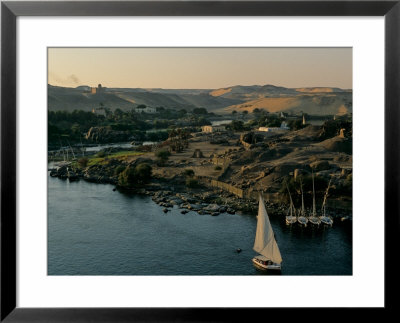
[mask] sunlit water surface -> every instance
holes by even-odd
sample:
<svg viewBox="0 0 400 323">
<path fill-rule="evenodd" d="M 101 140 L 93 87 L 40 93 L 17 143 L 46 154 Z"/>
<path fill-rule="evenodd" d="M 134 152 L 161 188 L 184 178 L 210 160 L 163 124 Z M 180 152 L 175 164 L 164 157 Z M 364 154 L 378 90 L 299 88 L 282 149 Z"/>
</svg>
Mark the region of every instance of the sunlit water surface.
<svg viewBox="0 0 400 323">
<path fill-rule="evenodd" d="M 127 195 L 114 191 L 111 185 L 95 184 L 82 181 L 72 182 L 49 177 L 48 186 L 48 275 L 252 275 L 261 274 L 253 266 L 251 260 L 256 253 L 252 250 L 256 226 L 256 217 L 252 215 L 236 215 L 222 214 L 218 216 L 202 215 L 192 212 L 182 215 L 177 207 L 167 214 L 147 196 Z M 316 229 L 285 226 L 284 217 L 270 217 L 283 259 L 282 275 L 352 275 L 352 244 L 351 227 L 338 222 L 331 228 L 322 228 Z M 235 252 L 238 248 L 243 250 L 239 253 Z"/>
</svg>

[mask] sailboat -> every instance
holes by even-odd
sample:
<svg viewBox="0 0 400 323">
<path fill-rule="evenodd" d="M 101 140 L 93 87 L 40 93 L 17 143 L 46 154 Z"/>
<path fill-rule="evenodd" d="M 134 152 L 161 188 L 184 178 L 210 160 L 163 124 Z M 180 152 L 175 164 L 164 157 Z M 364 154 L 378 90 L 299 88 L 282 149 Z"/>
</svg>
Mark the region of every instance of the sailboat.
<svg viewBox="0 0 400 323">
<path fill-rule="evenodd" d="M 328 192 L 330 187 L 331 179 L 328 184 L 328 186 L 324 196 L 324 198 L 322 206 L 322 216 L 320 216 L 320 219 L 322 223 L 327 225 L 332 226 L 333 222 L 333 219 L 329 216 L 326 215 L 326 203 L 328 195 Z"/>
<path fill-rule="evenodd" d="M 265 206 L 263 198 L 260 193 L 259 200 L 259 207 L 257 219 L 257 226 L 254 245 L 252 249 L 260 254 L 256 256 L 252 259 L 253 264 L 259 269 L 266 270 L 280 270 L 282 261 L 281 255 L 275 238 Z"/>
<path fill-rule="evenodd" d="M 290 215 L 287 215 L 286 218 L 286 224 L 289 225 L 297 222 L 297 218 L 294 214 L 295 212 L 294 205 L 292 199 L 287 183 L 286 184 L 286 185 L 288 192 L 290 200 L 290 204 L 289 211 Z"/>
<path fill-rule="evenodd" d="M 304 200 L 302 184 L 302 180 L 300 184 L 300 185 L 302 196 L 302 206 L 300 215 L 297 219 L 298 223 L 301 225 L 307 226 L 308 220 L 308 219 L 305 215 Z"/>
<path fill-rule="evenodd" d="M 316 214 L 316 208 L 315 193 L 314 180 L 314 176 L 312 172 L 313 193 L 313 208 L 311 216 L 309 216 L 309 222 L 314 225 L 320 225 L 321 221 L 321 220 Z"/>
</svg>

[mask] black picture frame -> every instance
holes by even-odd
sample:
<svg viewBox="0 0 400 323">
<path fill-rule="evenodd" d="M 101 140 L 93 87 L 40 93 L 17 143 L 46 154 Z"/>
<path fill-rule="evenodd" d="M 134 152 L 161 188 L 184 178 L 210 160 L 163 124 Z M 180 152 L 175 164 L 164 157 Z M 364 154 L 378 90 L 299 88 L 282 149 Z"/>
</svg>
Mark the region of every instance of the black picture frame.
<svg viewBox="0 0 400 323">
<path fill-rule="evenodd" d="M 247 321 L 256 316 L 270 319 L 275 316 L 281 318 L 287 309 L 201 308 L 34 308 L 16 308 L 17 291 L 16 286 L 16 161 L 16 136 L 17 132 L 16 117 L 16 20 L 18 16 L 384 16 L 385 24 L 385 188 L 385 306 L 374 311 L 378 315 L 386 314 L 395 307 L 395 297 L 392 292 L 399 284 L 399 276 L 395 271 L 398 252 L 399 232 L 399 151 L 400 75 L 400 0 L 388 1 L 381 1 L 145 1 L 57 2 L 47 1 L 39 2 L 7 1 L 1 2 L 1 282 L 0 320 L 6 322 L 137 322 L 149 322 L 230 321 Z M 335 309 L 326 308 L 331 318 L 336 315 Z M 245 320 L 239 319 L 243 315 L 247 316 Z"/>
</svg>

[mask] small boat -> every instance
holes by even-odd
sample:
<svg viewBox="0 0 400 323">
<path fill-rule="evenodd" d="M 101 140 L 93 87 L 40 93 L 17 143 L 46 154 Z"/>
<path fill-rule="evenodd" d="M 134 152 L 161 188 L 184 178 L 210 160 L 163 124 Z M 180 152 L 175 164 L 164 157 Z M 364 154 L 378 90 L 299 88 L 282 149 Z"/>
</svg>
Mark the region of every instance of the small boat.
<svg viewBox="0 0 400 323">
<path fill-rule="evenodd" d="M 328 192 L 330 187 L 331 179 L 328 184 L 328 186 L 324 196 L 324 198 L 322 206 L 322 216 L 320 216 L 320 218 L 321 222 L 325 225 L 332 226 L 333 224 L 333 219 L 329 216 L 326 215 L 326 203 L 328 195 Z"/>
<path fill-rule="evenodd" d="M 260 270 L 281 270 L 282 259 L 267 212 L 265 206 L 263 198 L 260 193 L 259 200 L 259 207 L 257 219 L 257 226 L 254 245 L 252 249 L 259 253 L 259 255 L 255 256 L 252 261 L 256 268 Z"/>
<path fill-rule="evenodd" d="M 304 199 L 303 195 L 302 180 L 300 184 L 300 185 L 302 197 L 302 206 L 300 215 L 297 219 L 298 223 L 303 226 L 307 226 L 308 220 L 309 219 L 305 216 Z"/>
<path fill-rule="evenodd" d="M 321 220 L 316 214 L 316 207 L 315 194 L 314 179 L 314 175 L 312 174 L 313 192 L 313 205 L 312 214 L 308 217 L 309 221 L 311 224 L 319 226 L 321 224 Z"/>
<path fill-rule="evenodd" d="M 293 214 L 295 214 L 295 210 L 291 195 L 288 186 L 286 182 L 286 185 L 288 192 L 290 200 L 290 206 L 288 212 L 288 214 L 290 213 L 290 215 L 288 215 L 286 217 L 286 224 L 289 225 L 297 222 L 297 217 Z"/>
</svg>

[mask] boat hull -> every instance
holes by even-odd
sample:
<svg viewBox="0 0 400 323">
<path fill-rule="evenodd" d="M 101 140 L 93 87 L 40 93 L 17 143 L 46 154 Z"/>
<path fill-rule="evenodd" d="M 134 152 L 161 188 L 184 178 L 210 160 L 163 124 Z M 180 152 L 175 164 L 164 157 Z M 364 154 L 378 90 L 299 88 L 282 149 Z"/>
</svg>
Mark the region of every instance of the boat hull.
<svg viewBox="0 0 400 323">
<path fill-rule="evenodd" d="M 308 220 L 306 217 L 299 217 L 297 221 L 298 221 L 299 224 L 303 226 L 307 226 Z"/>
<path fill-rule="evenodd" d="M 287 216 L 286 219 L 286 224 L 288 225 L 293 224 L 297 222 L 297 218 L 293 216 Z"/>
<path fill-rule="evenodd" d="M 333 220 L 330 218 L 326 217 L 322 217 L 321 219 L 321 223 L 328 226 L 332 226 L 333 224 Z"/>
<path fill-rule="evenodd" d="M 276 271 L 277 270 L 281 270 L 281 265 L 279 264 L 273 263 L 267 264 L 263 263 L 258 259 L 256 257 L 252 259 L 252 261 L 256 268 L 262 270 L 272 270 Z"/>
<path fill-rule="evenodd" d="M 319 225 L 321 224 L 321 220 L 319 218 L 315 217 L 309 217 L 308 220 L 309 223 L 313 225 Z"/>
</svg>

